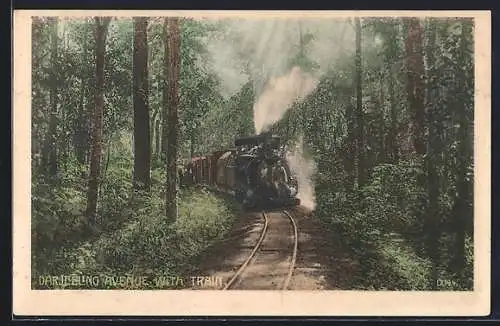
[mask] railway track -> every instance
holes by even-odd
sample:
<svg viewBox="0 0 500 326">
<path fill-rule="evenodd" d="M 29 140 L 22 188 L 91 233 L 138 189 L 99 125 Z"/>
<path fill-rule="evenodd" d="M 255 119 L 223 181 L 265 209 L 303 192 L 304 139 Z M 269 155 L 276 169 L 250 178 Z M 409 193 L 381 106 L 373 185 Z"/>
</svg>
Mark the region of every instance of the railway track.
<svg viewBox="0 0 500 326">
<path fill-rule="evenodd" d="M 254 288 L 271 289 L 278 289 L 287 290 L 295 268 L 298 248 L 298 233 L 297 224 L 292 214 L 285 210 L 280 212 L 262 212 L 264 223 L 259 239 L 246 259 L 236 272 L 226 284 L 223 290 L 236 289 Z M 287 233 L 285 236 L 285 229 Z"/>
</svg>

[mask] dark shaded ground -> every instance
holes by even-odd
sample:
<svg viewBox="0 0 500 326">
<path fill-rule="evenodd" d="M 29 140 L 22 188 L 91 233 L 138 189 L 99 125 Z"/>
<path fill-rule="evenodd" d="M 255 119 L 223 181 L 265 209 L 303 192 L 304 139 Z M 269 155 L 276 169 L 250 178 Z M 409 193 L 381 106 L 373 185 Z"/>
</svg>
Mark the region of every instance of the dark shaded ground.
<svg viewBox="0 0 500 326">
<path fill-rule="evenodd" d="M 297 224 L 299 238 L 297 259 L 294 272 L 288 290 L 314 290 L 353 289 L 354 276 L 359 273 L 360 264 L 342 243 L 340 238 L 327 229 L 319 220 L 314 218 L 303 206 L 288 210 L 295 219 Z M 242 275 L 243 282 L 235 284 L 234 289 L 245 289 L 260 290 L 280 289 L 287 273 L 293 246 L 293 240 L 291 223 L 280 214 L 280 209 L 268 213 L 269 221 L 268 234 L 254 260 L 249 265 L 247 272 Z M 242 213 L 227 238 L 213 247 L 200 261 L 198 269 L 196 273 L 201 276 L 209 276 L 218 278 L 219 282 L 212 282 L 212 286 L 205 284 L 195 289 L 222 289 L 248 257 L 260 237 L 264 223 L 264 219 L 261 213 Z"/>
</svg>

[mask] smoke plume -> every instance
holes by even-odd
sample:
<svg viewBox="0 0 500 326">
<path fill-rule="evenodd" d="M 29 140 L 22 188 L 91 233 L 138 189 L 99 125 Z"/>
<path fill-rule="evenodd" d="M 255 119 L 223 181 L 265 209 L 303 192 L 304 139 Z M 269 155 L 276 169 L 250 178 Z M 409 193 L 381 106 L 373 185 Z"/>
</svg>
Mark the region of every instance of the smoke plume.
<svg viewBox="0 0 500 326">
<path fill-rule="evenodd" d="M 251 82 L 255 93 L 253 111 L 255 132 L 259 134 L 281 119 L 294 102 L 302 99 L 314 90 L 318 83 L 318 79 L 341 62 L 341 59 L 354 53 L 354 31 L 349 19 L 327 17 L 323 18 L 305 19 L 297 17 L 293 19 L 283 18 L 266 18 L 243 17 L 222 19 L 218 21 L 218 28 L 206 36 L 206 44 L 213 70 L 221 80 L 221 90 L 225 98 L 229 98 L 238 92 L 245 83 Z M 305 156 L 302 139 L 300 139 L 296 149 L 287 154 L 291 167 L 297 176 L 299 185 L 298 197 L 306 208 L 314 209 L 316 203 L 312 177 L 315 170 L 315 163 Z M 311 75 L 296 67 L 290 70 L 290 62 L 301 52 L 317 65 Z"/>
<path fill-rule="evenodd" d="M 299 51 L 301 34 L 304 38 L 308 34 L 313 35 L 313 39 L 304 46 L 305 55 L 318 65 L 315 76 L 321 76 L 338 63 L 339 59 L 346 54 L 354 53 L 354 30 L 350 22 L 345 18 L 326 17 L 322 18 L 282 18 L 274 17 L 258 18 L 244 15 L 237 18 L 222 18 L 218 20 L 218 28 L 207 35 L 204 39 L 210 58 L 210 64 L 221 80 L 221 89 L 226 99 L 235 94 L 246 82 L 253 81 L 257 99 L 261 95 L 269 78 L 282 76 L 290 70 L 289 62 Z"/>
<path fill-rule="evenodd" d="M 312 76 L 301 71 L 300 67 L 295 67 L 287 74 L 278 78 L 273 77 L 270 79 L 263 92 L 254 105 L 253 109 L 255 129 L 257 134 L 265 131 L 267 127 L 280 120 L 284 114 L 294 102 L 303 98 L 313 91 L 316 86 L 318 81 Z"/>
<path fill-rule="evenodd" d="M 303 140 L 301 135 L 295 147 L 295 148 L 287 153 L 287 157 L 290 167 L 297 177 L 298 185 L 298 193 L 297 198 L 301 199 L 301 205 L 311 210 L 314 210 L 316 206 L 315 190 L 312 178 L 316 169 L 314 161 L 306 157 L 304 149 Z"/>
</svg>

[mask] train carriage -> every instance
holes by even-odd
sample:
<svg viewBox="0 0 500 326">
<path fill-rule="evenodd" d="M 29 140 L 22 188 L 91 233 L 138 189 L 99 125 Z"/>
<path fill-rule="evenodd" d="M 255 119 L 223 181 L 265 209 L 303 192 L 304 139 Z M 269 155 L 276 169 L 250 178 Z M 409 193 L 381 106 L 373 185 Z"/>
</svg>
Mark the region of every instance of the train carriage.
<svg viewBox="0 0 500 326">
<path fill-rule="evenodd" d="M 202 156 L 201 161 L 201 182 L 204 184 L 208 184 L 209 176 L 209 167 L 208 160 L 206 156 Z"/>
<path fill-rule="evenodd" d="M 209 184 L 213 186 L 217 186 L 217 163 L 221 155 L 222 155 L 227 151 L 215 151 L 209 155 Z"/>
<path fill-rule="evenodd" d="M 193 183 L 207 185 L 234 196 L 247 208 L 265 205 L 297 205 L 301 203 L 296 197 L 298 190 L 297 181 L 292 172 L 285 157 L 283 148 L 280 144 L 280 138 L 265 134 L 256 136 L 236 139 L 234 148 L 210 153 L 205 156 L 199 156 L 192 159 L 190 166 Z"/>
<path fill-rule="evenodd" d="M 196 157 L 192 158 L 192 167 L 193 183 L 196 184 L 200 184 L 201 182 L 201 157 Z"/>
</svg>

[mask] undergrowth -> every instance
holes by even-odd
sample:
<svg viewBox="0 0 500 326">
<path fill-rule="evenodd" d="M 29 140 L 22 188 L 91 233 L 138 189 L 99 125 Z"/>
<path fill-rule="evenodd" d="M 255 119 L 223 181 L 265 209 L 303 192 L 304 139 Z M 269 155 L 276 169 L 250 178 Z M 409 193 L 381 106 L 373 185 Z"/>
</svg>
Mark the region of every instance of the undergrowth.
<svg viewBox="0 0 500 326">
<path fill-rule="evenodd" d="M 51 186 L 51 191 L 46 191 L 49 185 L 41 183 L 33 185 L 32 262 L 32 284 L 34 288 L 155 288 L 162 287 L 151 280 L 161 277 L 188 275 L 193 268 L 192 262 L 201 255 L 214 243 L 223 237 L 232 225 L 234 217 L 232 203 L 200 188 L 187 189 L 181 188 L 179 192 L 178 208 L 179 214 L 177 219 L 170 220 L 165 217 L 165 198 L 161 185 L 166 176 L 159 169 L 153 172 L 153 182 L 151 191 L 147 193 L 132 192 L 131 173 L 119 168 L 114 168 L 106 172 L 101 185 L 98 226 L 93 233 L 83 236 L 86 223 L 84 214 L 86 199 L 83 187 L 79 188 L 77 180 L 60 181 L 56 186 Z M 98 277 L 101 281 L 93 284 L 89 282 L 74 284 L 70 282 L 59 284 L 46 280 L 49 275 L 66 275 L 86 277 Z M 101 280 L 117 276 L 130 277 L 135 276 L 147 277 L 147 284 L 128 284 L 124 287 L 111 282 L 105 282 Z"/>
<path fill-rule="evenodd" d="M 403 161 L 396 165 L 380 165 L 375 168 L 368 183 L 360 189 L 350 190 L 344 189 L 339 182 L 333 191 L 332 182 L 317 186 L 317 206 L 315 214 L 321 218 L 329 227 L 332 233 L 339 234 L 342 240 L 351 251 L 354 258 L 360 262 L 360 267 L 355 277 L 354 288 L 364 290 L 472 290 L 473 243 L 470 237 L 466 237 L 466 255 L 467 261 L 464 271 L 459 276 L 451 271 L 449 259 L 454 242 L 450 234 L 445 231 L 441 232 L 439 261 L 436 265 L 423 252 L 422 222 L 417 217 L 418 210 L 422 209 L 418 204 L 417 196 L 421 195 L 416 184 L 416 175 L 421 172 L 421 162 Z M 439 204 L 443 216 L 451 205 L 443 195 Z"/>
</svg>

